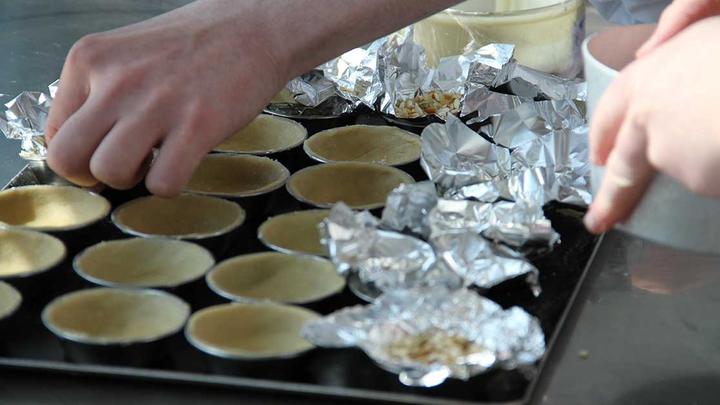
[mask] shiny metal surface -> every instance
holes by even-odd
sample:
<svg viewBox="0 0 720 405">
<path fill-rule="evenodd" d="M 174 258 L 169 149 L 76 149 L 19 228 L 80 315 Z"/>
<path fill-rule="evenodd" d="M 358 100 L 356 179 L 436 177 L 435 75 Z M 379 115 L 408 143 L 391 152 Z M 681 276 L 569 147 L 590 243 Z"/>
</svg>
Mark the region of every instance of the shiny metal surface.
<svg viewBox="0 0 720 405">
<path fill-rule="evenodd" d="M 720 301 L 720 257 L 670 249 L 614 231 L 606 236 L 570 319 L 566 324 L 567 332 L 556 348 L 538 390 L 537 402 L 544 404 L 720 404 L 720 324 L 717 320 Z"/>
<path fill-rule="evenodd" d="M 536 402 L 544 404 L 720 404 L 720 322 L 716 321 L 720 302 L 720 258 L 673 250 L 613 232 L 603 242 L 590 274 L 559 343 L 554 350 L 538 390 Z M 4 55 L 0 60 L 0 93 L 14 95 L 24 89 L 41 89 L 59 76 L 64 56 L 72 43 L 85 33 L 114 27 L 149 17 L 185 2 L 156 0 L 1 0 L 0 5 L 0 49 Z M 302 398 L 270 397 L 252 393 L 181 384 L 161 384 L 95 377 L 61 376 L 0 368 L 0 404 L 79 404 L 112 403 L 153 404 L 244 404 L 282 404 L 303 403 Z M 0 138 L 0 184 L 4 184 L 25 165 L 17 155 L 18 145 Z M 588 32 L 598 28 L 598 17 L 591 12 L 588 17 Z"/>
</svg>

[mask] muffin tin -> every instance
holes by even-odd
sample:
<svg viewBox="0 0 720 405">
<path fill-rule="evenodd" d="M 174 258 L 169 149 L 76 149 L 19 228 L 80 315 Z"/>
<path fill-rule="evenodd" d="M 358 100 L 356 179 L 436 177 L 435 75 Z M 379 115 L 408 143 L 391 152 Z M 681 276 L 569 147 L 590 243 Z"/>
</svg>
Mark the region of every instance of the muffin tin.
<svg viewBox="0 0 720 405">
<path fill-rule="evenodd" d="M 275 392 L 357 401 L 432 404 L 503 402 L 515 403 L 527 401 L 545 360 L 539 362 L 536 373 L 495 370 L 465 382 L 452 380 L 430 390 L 401 386 L 396 376 L 379 368 L 358 349 L 300 349 L 291 354 L 239 359 L 237 355 L 220 356 L 211 354 L 210 341 L 194 338 L 192 316 L 219 308 L 289 316 L 311 317 L 363 302 L 344 287 L 340 293 L 292 306 L 239 297 L 237 303 L 212 291 L 204 278 L 188 277 L 193 288 L 164 287 L 148 281 L 147 285 L 165 290 L 129 290 L 141 294 L 156 294 L 189 303 L 194 312 L 185 328 L 160 337 L 162 350 L 150 350 L 155 354 L 146 356 L 143 345 L 106 345 L 98 350 L 90 342 L 73 340 L 57 329 L 60 340 L 42 323 L 42 314 L 48 303 L 81 289 L 89 291 L 107 291 L 94 285 L 94 276 L 82 278 L 82 267 L 73 271 L 73 257 L 99 242 L 151 234 L 144 226 L 149 226 L 160 214 L 184 220 L 189 211 L 168 215 L 168 211 L 159 207 L 151 217 L 142 216 L 137 222 L 137 229 L 126 224 L 119 230 L 108 216 L 84 230 L 92 233 L 91 237 L 74 233 L 54 235 L 69 247 L 66 257 L 46 273 L 56 276 L 52 290 L 38 289 L 35 282 L 21 288 L 22 297 L 36 293 L 34 299 L 23 299 L 20 307 L 0 323 L 0 366 L 79 374 L 215 385 L 264 391 L 271 395 Z M 518 305 L 539 318 L 551 349 L 574 296 L 581 283 L 598 240 L 584 231 L 581 208 L 552 203 L 546 207 L 546 214 L 564 241 L 554 251 L 534 253 L 530 258 L 539 269 L 543 295 L 534 298 L 523 280 L 517 279 L 503 283 L 482 293 L 504 306 Z M 308 246 L 293 246 L 271 237 L 272 224 L 284 219 L 291 223 L 295 214 L 283 215 L 309 207 L 293 197 L 284 186 L 270 192 L 261 209 L 250 206 L 245 210 L 229 209 L 228 221 L 209 234 L 214 237 L 224 236 L 221 250 L 193 232 L 170 232 L 162 237 L 202 244 L 212 252 L 217 263 L 239 255 L 274 250 L 296 254 Z M 6 187 L 65 183 L 42 164 L 32 163 L 19 173 Z M 108 198 L 114 210 L 123 204 L 134 205 L 133 198 L 147 193 L 139 187 L 126 192 L 106 190 L 99 194 Z M 359 115 L 352 118 L 348 124 L 384 125 L 384 119 L 378 115 Z M 229 196 L 217 204 L 230 207 L 244 202 Z M 321 255 L 316 242 L 311 240 L 311 252 Z M 266 231 L 258 238 L 258 226 L 271 217 L 261 228 Z M 216 197 L 190 195 L 189 199 L 204 199 Z M 117 280 L 98 283 L 114 287 Z M 115 211 L 115 222 L 125 223 Z M 317 132 L 310 122 L 309 134 Z M 295 324 L 287 320 L 288 329 Z"/>
</svg>

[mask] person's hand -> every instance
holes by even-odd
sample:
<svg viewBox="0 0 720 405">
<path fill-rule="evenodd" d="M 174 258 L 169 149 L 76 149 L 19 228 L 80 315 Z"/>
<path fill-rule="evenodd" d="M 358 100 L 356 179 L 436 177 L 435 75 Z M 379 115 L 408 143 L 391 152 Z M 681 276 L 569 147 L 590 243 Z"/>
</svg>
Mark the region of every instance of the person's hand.
<svg viewBox="0 0 720 405">
<path fill-rule="evenodd" d="M 596 233 L 605 232 L 617 223 L 627 219 L 657 171 L 662 172 L 678 180 L 693 192 L 710 196 L 720 196 L 720 104 L 718 97 L 720 90 L 720 17 L 713 17 L 697 22 L 650 53 L 636 60 L 621 72 L 602 97 L 593 117 L 590 129 L 590 156 L 593 164 L 606 165 L 604 179 L 585 219 L 588 229 Z"/>
<path fill-rule="evenodd" d="M 257 115 L 272 96 L 288 80 L 288 73 L 279 69 L 288 64 L 272 53 L 273 46 L 257 33 L 265 22 L 257 15 L 243 17 L 243 5 L 252 3 L 210 0 L 198 2 L 145 22 L 82 38 L 70 51 L 61 76 L 60 85 L 47 122 L 48 163 L 55 172 L 80 185 L 93 185 L 99 181 L 119 189 L 130 188 L 143 178 L 145 163 L 156 145 L 160 150 L 146 178 L 147 189 L 160 196 L 171 196 L 179 192 L 203 156 L 235 130 L 242 127 Z"/>
<path fill-rule="evenodd" d="M 648 40 L 637 52 L 637 57 L 642 57 L 656 48 L 692 24 L 702 19 L 714 16 L 720 15 L 720 0 L 675 0 L 663 11 L 656 30 Z"/>
<path fill-rule="evenodd" d="M 86 36 L 73 47 L 67 58 L 46 127 L 49 166 L 60 175 L 79 185 L 91 185 L 101 182 L 119 189 L 128 189 L 141 180 L 154 147 L 160 148 L 146 177 L 146 186 L 153 194 L 170 197 L 180 192 L 205 154 L 256 116 L 278 90 L 293 76 L 309 70 L 346 50 L 363 44 L 458 2 L 454 0 L 368 0 L 353 2 L 345 0 L 199 0 L 189 5 L 147 21 L 108 32 Z"/>
</svg>

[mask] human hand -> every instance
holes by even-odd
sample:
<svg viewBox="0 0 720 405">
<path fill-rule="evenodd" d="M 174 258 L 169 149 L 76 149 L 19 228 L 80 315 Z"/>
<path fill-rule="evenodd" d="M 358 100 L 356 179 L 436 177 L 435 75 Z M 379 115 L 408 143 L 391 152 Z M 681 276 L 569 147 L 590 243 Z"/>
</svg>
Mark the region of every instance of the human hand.
<svg viewBox="0 0 720 405">
<path fill-rule="evenodd" d="M 46 127 L 49 166 L 60 175 L 80 185 L 93 185 L 99 181 L 119 189 L 130 188 L 143 178 L 145 164 L 156 145 L 160 149 L 146 177 L 147 188 L 154 194 L 169 197 L 179 193 L 204 155 L 232 133 L 248 124 L 290 78 L 308 70 L 348 49 L 361 45 L 454 4 L 460 0 L 368 0 L 353 2 L 345 0 L 197 0 L 189 5 L 144 22 L 83 38 L 73 47 L 67 58 Z"/>
<path fill-rule="evenodd" d="M 654 51 L 635 61 L 621 72 L 604 94 L 593 116 L 590 133 L 590 155 L 594 165 L 607 165 L 601 186 L 585 218 L 586 227 L 594 233 L 604 233 L 617 223 L 627 219 L 658 170 L 678 180 L 693 192 L 709 196 L 720 196 L 720 117 L 717 98 L 720 93 L 720 81 L 717 76 L 720 71 L 720 40 L 720 17 L 712 17 L 694 24 L 660 46 Z"/>
<path fill-rule="evenodd" d="M 663 12 L 659 21 L 657 28 L 653 34 L 637 52 L 637 57 L 642 57 L 668 40 L 692 24 L 702 19 L 714 16 L 720 15 L 720 0 L 674 0 Z"/>
<path fill-rule="evenodd" d="M 266 37 L 257 34 L 268 21 L 257 13 L 245 12 L 255 3 L 223 0 L 202 0 L 166 14 L 134 25 L 84 37 L 70 51 L 61 75 L 60 86 L 47 122 L 48 165 L 59 174 L 80 185 L 90 186 L 99 181 L 119 189 L 130 188 L 143 178 L 146 161 L 156 146 L 161 148 L 146 178 L 147 189 L 160 196 L 172 196 L 180 191 L 203 156 L 229 135 L 252 120 L 290 77 L 282 68 L 290 64 L 271 51 L 277 49 Z"/>
</svg>

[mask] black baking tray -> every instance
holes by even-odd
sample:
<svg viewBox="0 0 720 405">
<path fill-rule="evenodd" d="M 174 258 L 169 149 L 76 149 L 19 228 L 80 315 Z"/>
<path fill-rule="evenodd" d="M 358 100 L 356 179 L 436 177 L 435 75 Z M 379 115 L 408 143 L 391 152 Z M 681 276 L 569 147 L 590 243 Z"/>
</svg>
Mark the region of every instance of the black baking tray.
<svg viewBox="0 0 720 405">
<path fill-rule="evenodd" d="M 63 269 L 67 281 L 48 296 L 39 297 L 25 303 L 12 321 L 13 327 L 4 338 L 5 343 L 0 348 L 0 367 L 28 369 L 40 371 L 155 381 L 164 381 L 228 387 L 272 393 L 294 394 L 307 397 L 375 402 L 422 404 L 526 403 L 561 330 L 564 319 L 571 307 L 600 240 L 586 232 L 582 224 L 583 209 L 569 205 L 552 203 L 545 207 L 546 214 L 562 237 L 562 243 L 550 252 L 534 251 L 528 256 L 539 269 L 542 294 L 536 298 L 521 278 L 503 283 L 481 293 L 505 307 L 517 305 L 539 318 L 546 337 L 548 349 L 544 357 L 535 365 L 521 371 L 494 370 L 465 381 L 449 380 L 435 388 L 406 387 L 399 383 L 396 376 L 379 368 L 358 349 L 317 349 L 299 364 L 280 370 L 219 371 L 208 357 L 182 340 L 174 349 L 171 355 L 155 364 L 141 368 L 89 363 L 77 363 L 67 360 L 59 341 L 44 328 L 40 321 L 40 312 L 45 303 L 63 292 L 83 287 L 83 281 L 69 269 Z M 54 175 L 42 162 L 34 162 L 25 167 L 6 187 L 36 184 L 64 184 L 63 180 Z M 129 192 L 103 191 L 114 206 L 145 191 L 140 188 Z M 252 250 L 266 250 L 257 240 L 245 240 L 225 256 L 230 256 Z M 277 197 L 273 214 L 294 209 L 292 199 L 283 191 Z M 362 302 L 346 290 L 333 302 L 348 305 Z M 108 233 L 97 237 L 97 241 L 120 237 L 106 218 Z M 354 121 L 362 123 L 383 123 L 382 117 L 361 116 Z M 212 298 L 208 298 L 206 305 L 218 303 Z M 257 219 L 251 223 L 255 228 L 261 221 Z"/>
</svg>

